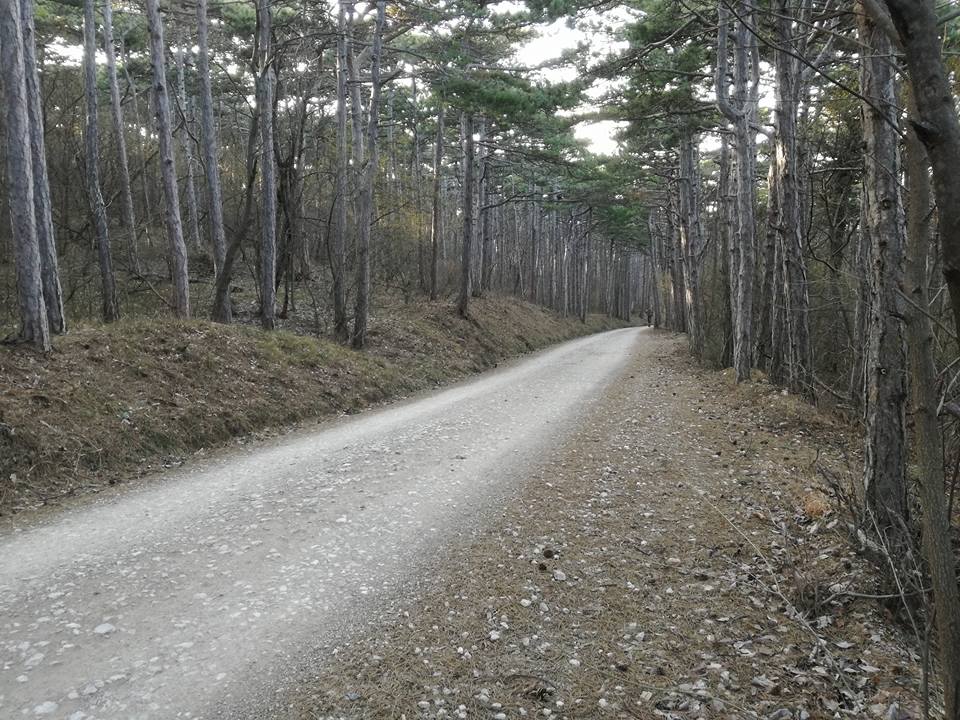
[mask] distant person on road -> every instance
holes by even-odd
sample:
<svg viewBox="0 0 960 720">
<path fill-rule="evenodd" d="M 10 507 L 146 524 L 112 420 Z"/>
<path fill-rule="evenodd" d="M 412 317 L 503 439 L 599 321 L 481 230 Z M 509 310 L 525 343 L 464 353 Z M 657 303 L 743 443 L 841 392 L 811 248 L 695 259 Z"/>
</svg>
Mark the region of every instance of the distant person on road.
<svg viewBox="0 0 960 720">
<path fill-rule="evenodd" d="M 650 327 L 652 324 L 653 317 L 653 313 L 651 309 L 647 308 L 645 313 L 647 326 Z"/>
</svg>

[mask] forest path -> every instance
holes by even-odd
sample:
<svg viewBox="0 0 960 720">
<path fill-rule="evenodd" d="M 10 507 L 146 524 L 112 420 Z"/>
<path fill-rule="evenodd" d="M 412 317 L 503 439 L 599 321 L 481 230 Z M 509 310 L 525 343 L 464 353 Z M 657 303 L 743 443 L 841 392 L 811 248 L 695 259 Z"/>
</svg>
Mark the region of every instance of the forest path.
<svg viewBox="0 0 960 720">
<path fill-rule="evenodd" d="M 379 623 L 387 605 L 417 586 L 431 559 L 479 532 L 530 470 L 558 449 L 646 341 L 650 331 L 630 328 L 572 341 L 438 393 L 283 438 L 267 446 L 198 463 L 151 483 L 53 516 L 18 519 L 0 531 L 0 717 L 113 718 L 166 718 L 259 717 L 314 660 L 310 650 L 345 637 L 345 628 Z"/>
</svg>

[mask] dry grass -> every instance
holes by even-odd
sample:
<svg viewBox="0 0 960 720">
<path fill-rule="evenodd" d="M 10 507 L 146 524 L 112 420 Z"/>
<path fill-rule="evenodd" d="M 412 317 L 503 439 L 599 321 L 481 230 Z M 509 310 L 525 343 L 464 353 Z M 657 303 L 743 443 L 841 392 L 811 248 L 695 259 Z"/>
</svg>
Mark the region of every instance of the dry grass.
<svg viewBox="0 0 960 720">
<path fill-rule="evenodd" d="M 460 320 L 448 304 L 411 304 L 392 311 L 378 310 L 372 318 L 369 351 L 358 353 L 330 341 L 286 331 L 267 333 L 248 325 L 225 326 L 203 321 L 127 320 L 108 326 L 82 328 L 56 340 L 53 352 L 43 357 L 22 348 L 0 347 L 0 513 L 14 511 L 178 463 L 199 449 L 214 447 L 236 437 L 361 408 L 453 380 L 496 365 L 499 361 L 561 340 L 614 326 L 604 318 L 594 317 L 585 325 L 516 300 L 493 298 L 473 302 L 471 320 Z"/>
</svg>

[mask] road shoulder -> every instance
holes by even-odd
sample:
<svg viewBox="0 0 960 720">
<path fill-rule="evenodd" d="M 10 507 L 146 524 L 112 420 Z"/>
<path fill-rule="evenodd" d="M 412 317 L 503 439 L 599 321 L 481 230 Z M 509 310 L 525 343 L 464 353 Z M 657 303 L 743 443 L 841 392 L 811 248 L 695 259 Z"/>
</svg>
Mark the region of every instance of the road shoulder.
<svg viewBox="0 0 960 720">
<path fill-rule="evenodd" d="M 844 429 L 766 385 L 736 391 L 727 376 L 693 368 L 676 338 L 650 333 L 620 383 L 611 388 L 570 441 L 519 489 L 488 528 L 436 560 L 436 571 L 381 623 L 318 654 L 325 659 L 294 696 L 283 698 L 274 716 L 297 718 L 735 717 L 788 718 L 917 716 L 920 659 L 874 599 L 873 577 L 842 536 L 842 524 L 817 476 L 817 464 L 841 468 L 850 461 Z"/>
</svg>

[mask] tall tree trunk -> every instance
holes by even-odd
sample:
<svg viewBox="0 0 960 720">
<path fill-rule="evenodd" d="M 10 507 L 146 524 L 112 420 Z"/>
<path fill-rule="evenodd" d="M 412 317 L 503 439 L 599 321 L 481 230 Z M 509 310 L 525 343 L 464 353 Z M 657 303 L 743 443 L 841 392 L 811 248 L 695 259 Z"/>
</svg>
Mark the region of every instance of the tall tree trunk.
<svg viewBox="0 0 960 720">
<path fill-rule="evenodd" d="M 774 172 L 773 177 L 778 188 L 779 210 L 776 228 L 783 262 L 784 294 L 777 302 L 785 307 L 788 386 L 792 391 L 812 397 L 812 356 L 809 325 L 809 297 L 807 285 L 807 273 L 803 250 L 804 243 L 800 196 L 800 166 L 797 131 L 798 111 L 802 92 L 800 66 L 796 56 L 799 52 L 792 52 L 788 49 L 795 45 L 792 30 L 791 6 L 788 0 L 776 0 L 776 22 L 778 48 L 775 52 Z"/>
<path fill-rule="evenodd" d="M 960 710 L 960 593 L 958 589 L 957 566 L 951 543 L 952 533 L 944 494 L 945 482 L 942 439 L 936 409 L 940 405 L 937 393 L 938 375 L 934 360 L 935 339 L 931 322 L 924 310 L 929 306 L 927 262 L 930 239 L 929 227 L 930 199 L 929 164 L 925 149 L 913 128 L 907 132 L 906 153 L 906 173 L 909 202 L 907 212 L 908 232 L 907 287 L 911 301 L 907 308 L 907 333 L 911 374 L 911 395 L 915 440 L 919 469 L 919 496 L 922 513 L 922 541 L 932 585 L 934 610 L 939 640 L 939 652 L 947 718 L 956 719 Z M 917 120 L 916 105 L 912 98 L 909 103 L 912 119 Z"/>
<path fill-rule="evenodd" d="M 192 246 L 197 249 L 202 247 L 199 226 L 199 215 L 195 180 L 194 175 L 194 159 L 192 141 L 189 130 L 189 114 L 184 65 L 184 49 L 182 45 L 177 51 L 176 57 L 179 97 L 179 105 L 183 123 L 180 132 L 180 137 L 185 167 L 185 185 L 184 192 L 187 210 L 188 229 Z"/>
<path fill-rule="evenodd" d="M 438 296 L 438 269 L 440 250 L 443 243 L 442 171 L 445 110 L 444 105 L 440 104 L 437 111 L 437 125 L 434 149 L 433 170 L 433 200 L 431 234 L 430 298 L 432 300 L 436 300 Z"/>
<path fill-rule="evenodd" d="M 332 281 L 334 320 L 334 335 L 339 342 L 346 342 L 349 337 L 349 331 L 347 314 L 346 275 L 349 188 L 348 175 L 350 171 L 348 151 L 347 100 L 349 73 L 347 65 L 347 31 L 346 12 L 342 1 L 338 6 L 337 71 L 336 149 L 337 155 L 336 184 L 336 205 L 335 226 L 330 257 Z"/>
<path fill-rule="evenodd" d="M 120 177 L 121 222 L 126 234 L 127 261 L 132 272 L 139 274 L 141 270 L 137 241 L 137 229 L 126 144 L 125 126 L 117 73 L 112 22 L 112 0 L 103 0 L 103 41 L 111 103 L 111 113 L 115 138 L 117 144 L 118 166 Z"/>
<path fill-rule="evenodd" d="M 685 307 L 690 348 L 695 358 L 702 359 L 704 348 L 703 297 L 700 285 L 700 257 L 703 246 L 702 226 L 700 217 L 699 168 L 699 155 L 697 147 L 697 139 L 690 130 L 686 130 L 682 136 L 680 146 L 680 156 L 679 197 L 681 220 L 680 226 L 681 248 L 685 291 Z"/>
<path fill-rule="evenodd" d="M 864 188 L 866 228 L 871 247 L 871 264 L 869 270 L 871 296 L 867 354 L 865 362 L 866 391 L 865 496 L 866 506 L 893 558 L 898 558 L 906 546 L 905 527 L 907 508 L 905 475 L 906 457 L 906 350 L 903 322 L 905 308 L 899 292 L 904 280 L 905 223 L 899 188 L 900 163 L 897 131 L 898 107 L 892 45 L 890 40 L 862 11 L 858 16 L 859 40 L 870 51 L 861 56 L 860 93 L 871 102 L 862 104 L 864 136 Z"/>
<path fill-rule="evenodd" d="M 184 240 L 180 209 L 171 121 L 169 89 L 167 84 L 163 27 L 159 9 L 159 0 L 146 0 L 146 11 L 150 42 L 151 63 L 155 101 L 156 116 L 159 139 L 159 154 L 164 195 L 164 221 L 168 239 L 170 262 L 173 284 L 173 307 L 178 318 L 188 318 L 190 314 L 189 281 L 187 251 Z"/>
<path fill-rule="evenodd" d="M 367 144 L 367 156 L 363 176 L 363 186 L 361 190 L 357 262 L 357 291 L 354 315 L 354 324 L 351 344 L 356 349 L 361 349 L 366 345 L 370 298 L 370 257 L 372 228 L 374 220 L 375 185 L 379 168 L 378 139 L 381 90 L 381 68 L 382 42 L 385 20 L 385 3 L 381 0 L 377 5 L 377 16 L 372 45 L 371 66 L 371 94 L 368 111 Z"/>
<path fill-rule="evenodd" d="M 140 180 L 143 198 L 144 234 L 147 240 L 147 244 L 152 246 L 150 230 L 153 220 L 152 210 L 153 206 L 150 190 L 148 167 L 148 158 L 143 135 L 139 131 L 135 135 L 140 163 Z M 130 72 L 130 60 L 128 50 L 122 37 L 120 41 L 121 55 L 123 62 L 123 70 L 128 89 L 131 95 L 131 103 L 135 128 L 143 128 L 139 108 L 139 96 L 136 83 Z"/>
<path fill-rule="evenodd" d="M 254 198 L 254 189 L 257 172 L 257 141 L 259 121 L 259 110 L 252 115 L 247 136 L 245 188 L 243 206 L 238 231 L 233 237 L 224 257 L 224 261 L 215 283 L 213 306 L 211 316 L 214 321 L 229 324 L 232 320 L 232 305 L 230 295 L 230 286 L 234 265 L 249 231 L 253 214 Z"/>
<path fill-rule="evenodd" d="M 727 43 L 730 27 L 730 12 L 722 0 L 718 9 L 720 21 L 718 34 L 716 84 L 718 109 L 733 125 L 735 141 L 737 190 L 736 198 L 737 224 L 733 245 L 737 246 L 738 266 L 731 266 L 731 274 L 736 274 L 736 294 L 733 317 L 734 325 L 733 362 L 736 382 L 749 381 L 753 359 L 753 298 L 755 263 L 755 223 L 754 214 L 755 192 L 755 125 L 759 87 L 758 50 L 750 42 L 753 19 L 752 6 L 747 2 L 737 2 L 740 9 L 735 31 L 733 98 L 728 93 L 728 70 Z"/>
<path fill-rule="evenodd" d="M 34 0 L 20 0 L 23 29 L 23 44 L 28 118 L 30 123 L 34 199 L 37 233 L 40 253 L 43 294 L 50 331 L 55 334 L 65 333 L 67 328 L 63 304 L 63 296 L 59 274 L 59 267 L 52 215 L 52 202 L 47 169 L 42 98 L 35 46 L 35 31 L 33 10 Z"/>
<path fill-rule="evenodd" d="M 271 45 L 272 34 L 271 9 L 269 0 L 258 0 L 257 9 L 259 56 L 259 74 L 257 84 L 257 106 L 262 109 L 260 113 L 261 167 L 261 235 L 260 268 L 261 324 L 264 329 L 273 330 L 276 324 L 276 227 L 277 209 L 276 171 L 274 157 L 273 121 L 274 117 L 274 75 Z"/>
<path fill-rule="evenodd" d="M 461 279 L 457 309 L 458 313 L 461 317 L 467 317 L 470 292 L 470 284 L 473 234 L 474 226 L 474 177 L 475 171 L 474 164 L 474 117 L 472 113 L 468 112 L 464 114 L 462 123 L 464 139 L 463 204 L 463 241 L 461 269 Z"/>
<path fill-rule="evenodd" d="M 7 191 L 15 258 L 17 291 L 21 325 L 20 339 L 43 351 L 51 350 L 50 331 L 44 299 L 41 268 L 41 256 L 37 232 L 34 195 L 33 162 L 27 92 L 26 68 L 23 45 L 24 31 L 20 2 L 0 2 L 0 75 L 2 79 Z"/>
<path fill-rule="evenodd" d="M 211 242 L 213 251 L 215 277 L 219 275 L 223 267 L 226 253 L 226 237 L 223 214 L 223 198 L 219 167 L 219 143 L 214 111 L 209 62 L 208 19 L 207 0 L 196 0 L 197 35 L 198 49 L 197 69 L 200 93 L 201 128 L 202 132 L 202 151 L 207 190 L 207 209 L 210 227 Z"/>
<path fill-rule="evenodd" d="M 120 318 L 116 294 L 116 286 L 109 241 L 108 226 L 105 206 L 100 187 L 99 165 L 98 116 L 96 78 L 96 49 L 95 0 L 84 0 L 83 38 L 84 42 L 83 64 L 86 114 L 84 137 L 86 180 L 86 188 L 93 226 L 95 231 L 101 282 L 102 319 L 106 322 L 112 322 Z"/>
</svg>

